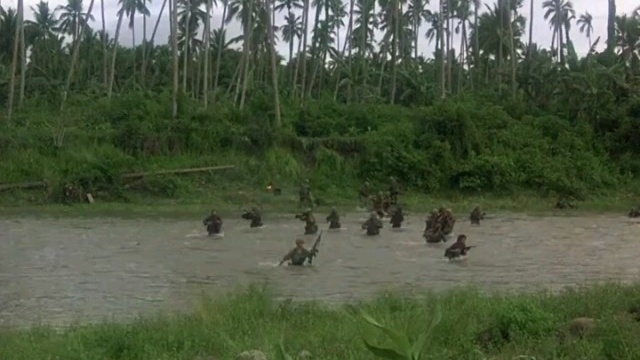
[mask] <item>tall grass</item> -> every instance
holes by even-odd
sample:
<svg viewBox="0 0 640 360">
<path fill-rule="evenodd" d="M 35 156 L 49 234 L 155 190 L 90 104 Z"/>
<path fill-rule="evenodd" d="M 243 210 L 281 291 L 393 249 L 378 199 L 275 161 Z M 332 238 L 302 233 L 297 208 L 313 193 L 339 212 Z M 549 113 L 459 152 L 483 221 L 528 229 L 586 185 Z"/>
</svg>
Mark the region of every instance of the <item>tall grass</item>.
<svg viewBox="0 0 640 360">
<path fill-rule="evenodd" d="M 377 347 L 398 348 L 390 339 L 404 338 L 421 358 L 446 359 L 588 359 L 635 360 L 640 358 L 640 324 L 627 312 L 629 308 L 640 305 L 640 285 L 625 286 L 611 284 L 588 288 L 568 290 L 555 295 L 549 293 L 488 295 L 472 289 L 459 289 L 436 294 L 428 293 L 418 299 L 389 294 L 355 304 L 332 307 L 314 302 L 274 301 L 268 290 L 254 287 L 216 299 L 204 299 L 189 313 L 143 318 L 128 324 L 106 323 L 94 325 L 76 325 L 60 331 L 42 327 L 25 330 L 7 330 L 0 334 L 0 358 L 5 360 L 60 359 L 70 360 L 113 359 L 195 359 L 199 356 L 211 356 L 217 359 L 234 359 L 238 353 L 251 349 L 262 350 L 270 359 L 281 358 L 281 343 L 287 353 L 295 355 L 303 350 L 309 351 L 318 359 L 328 360 L 369 359 L 375 358 L 364 341 Z M 568 336 L 566 324 L 575 317 L 592 317 L 597 319 L 595 328 L 582 339 Z M 380 331 L 380 326 L 394 331 Z M 420 336 L 430 329 L 428 336 Z M 373 322 L 384 325 L 371 326 Z"/>
</svg>

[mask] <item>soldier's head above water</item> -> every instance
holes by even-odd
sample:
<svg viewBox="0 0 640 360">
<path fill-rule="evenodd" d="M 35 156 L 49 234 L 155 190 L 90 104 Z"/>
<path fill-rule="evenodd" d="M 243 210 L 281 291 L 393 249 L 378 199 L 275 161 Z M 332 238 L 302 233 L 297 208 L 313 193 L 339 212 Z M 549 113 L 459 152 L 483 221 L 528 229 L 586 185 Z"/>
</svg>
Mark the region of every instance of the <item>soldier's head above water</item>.
<svg viewBox="0 0 640 360">
<path fill-rule="evenodd" d="M 460 242 L 465 243 L 466 239 L 467 239 L 466 235 L 462 234 L 458 236 L 457 241 Z"/>
<path fill-rule="evenodd" d="M 300 248 L 304 247 L 304 240 L 299 238 L 295 241 L 296 246 Z"/>
<path fill-rule="evenodd" d="M 370 214 L 370 218 L 375 219 L 378 217 L 377 213 L 375 212 L 371 212 Z"/>
</svg>

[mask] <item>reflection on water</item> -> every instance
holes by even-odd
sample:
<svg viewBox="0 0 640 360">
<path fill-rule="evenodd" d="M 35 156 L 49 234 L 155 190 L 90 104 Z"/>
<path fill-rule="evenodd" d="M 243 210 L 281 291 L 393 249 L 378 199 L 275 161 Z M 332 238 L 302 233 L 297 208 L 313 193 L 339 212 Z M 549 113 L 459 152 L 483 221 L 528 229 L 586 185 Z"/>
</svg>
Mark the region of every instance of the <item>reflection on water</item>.
<svg viewBox="0 0 640 360">
<path fill-rule="evenodd" d="M 421 237 L 425 217 L 409 216 L 401 231 L 391 230 L 388 224 L 379 237 L 366 237 L 358 229 L 366 214 L 356 213 L 342 218 L 344 231 L 325 231 L 318 256 L 311 268 L 276 267 L 277 263 L 303 231 L 304 224 L 288 218 L 265 219 L 266 225 L 263 229 L 250 229 L 244 220 L 226 219 L 224 225 L 225 237 L 209 239 L 199 221 L 95 219 L 25 219 L 0 221 L 0 326 L 81 321 L 119 320 L 163 310 L 185 310 L 203 294 L 214 295 L 251 283 L 271 283 L 278 296 L 333 301 L 346 301 L 376 294 L 383 290 L 420 288 L 441 289 L 457 285 L 475 285 L 483 288 L 529 290 L 539 287 L 555 289 L 568 285 L 608 280 L 631 281 L 638 279 L 639 240 L 640 222 L 620 216 L 546 217 L 497 215 L 478 226 L 471 226 L 468 221 L 458 220 L 454 232 L 468 234 L 468 244 L 475 246 L 466 260 L 449 263 L 443 256 L 445 245 L 426 245 Z M 315 236 L 306 236 L 309 247 Z"/>
</svg>

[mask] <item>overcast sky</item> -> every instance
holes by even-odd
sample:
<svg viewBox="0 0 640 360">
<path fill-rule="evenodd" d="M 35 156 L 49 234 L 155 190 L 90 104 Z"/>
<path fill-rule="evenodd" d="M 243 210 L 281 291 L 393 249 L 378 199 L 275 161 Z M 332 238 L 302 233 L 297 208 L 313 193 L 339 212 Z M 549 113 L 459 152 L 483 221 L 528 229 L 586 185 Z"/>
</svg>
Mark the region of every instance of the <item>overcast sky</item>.
<svg viewBox="0 0 640 360">
<path fill-rule="evenodd" d="M 602 49 L 606 40 L 607 15 L 608 9 L 607 0 L 573 0 L 574 7 L 578 16 L 586 11 L 590 12 L 593 17 L 594 34 L 592 36 L 593 42 L 599 35 L 601 39 L 598 47 Z M 549 48 L 552 37 L 552 32 L 543 17 L 542 0 L 535 0 L 533 38 L 535 42 Z M 106 28 L 113 37 L 117 23 L 116 13 L 118 5 L 118 0 L 105 0 Z M 588 49 L 588 42 L 587 37 L 579 33 L 578 26 L 574 23 L 571 29 L 571 37 L 578 53 L 583 55 Z M 167 5 L 156 38 L 156 43 L 166 42 L 169 34 L 168 13 Z M 640 0 L 617 0 L 617 11 L 618 15 L 631 12 L 640 5 Z M 148 6 L 152 16 L 147 23 L 149 35 L 151 33 L 161 7 L 163 0 L 153 0 Z M 429 45 L 424 36 L 427 28 L 423 25 L 418 52 L 430 55 L 433 51 L 433 44 Z M 93 14 L 96 20 L 91 24 L 94 29 L 101 29 L 100 0 L 95 0 Z M 132 37 L 131 32 L 126 26 L 124 21 L 121 33 L 121 44 L 130 45 Z M 229 38 L 241 33 L 241 26 L 237 23 L 227 24 Z M 214 10 L 212 28 L 219 28 L 222 15 L 222 7 Z M 32 12 L 30 8 L 40 1 L 38 0 L 24 0 L 27 19 L 32 17 Z M 136 21 L 136 41 L 142 38 L 142 20 L 140 16 Z M 279 53 L 286 57 L 288 56 L 288 45 L 281 41 L 277 45 Z M 0 0 L 0 4 L 4 7 L 10 6 L 15 7 L 18 0 Z M 524 0 L 524 5 L 521 10 L 524 16 L 529 18 L 529 0 Z M 66 0 L 48 0 L 50 7 L 54 8 L 66 2 Z M 284 12 L 277 16 L 276 22 L 278 26 L 284 24 Z M 435 11 L 438 5 L 438 0 L 431 0 L 430 8 Z M 346 32 L 343 28 L 340 41 L 341 45 Z M 90 0 L 84 0 L 85 7 L 88 8 Z M 524 41 L 528 40 L 528 24 Z M 496 0 L 484 0 L 488 5 Z M 313 23 L 313 12 L 310 17 L 310 22 Z M 349 0 L 342 0 L 348 4 Z M 349 23 L 345 19 L 345 24 Z"/>
</svg>

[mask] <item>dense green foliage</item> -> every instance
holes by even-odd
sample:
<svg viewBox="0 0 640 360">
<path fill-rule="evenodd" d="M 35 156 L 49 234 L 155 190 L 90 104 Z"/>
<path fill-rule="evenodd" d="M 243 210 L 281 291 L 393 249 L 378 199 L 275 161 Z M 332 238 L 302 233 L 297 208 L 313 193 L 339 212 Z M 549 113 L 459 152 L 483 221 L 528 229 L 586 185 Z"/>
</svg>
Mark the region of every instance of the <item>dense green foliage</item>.
<svg viewBox="0 0 640 360">
<path fill-rule="evenodd" d="M 108 102 L 77 98 L 61 115 L 39 110 L 25 111 L 15 118 L 16 124 L 0 134 L 0 153 L 4 154 L 0 167 L 0 182 L 10 183 L 45 179 L 56 188 L 70 181 L 86 191 L 120 197 L 123 184 L 118 175 L 141 170 L 225 164 L 231 162 L 240 168 L 226 175 L 252 185 L 265 185 L 269 180 L 280 184 L 309 175 L 323 192 L 336 183 L 357 187 L 356 179 L 369 179 L 381 184 L 392 174 L 401 179 L 407 189 L 431 193 L 446 190 L 507 193 L 524 189 L 538 191 L 544 194 L 563 193 L 581 197 L 600 189 L 607 189 L 621 184 L 640 169 L 639 152 L 629 138 L 629 146 L 621 146 L 640 122 L 631 106 L 626 113 L 618 111 L 623 117 L 619 128 L 605 134 L 599 133 L 586 123 L 566 120 L 556 115 L 531 116 L 512 111 L 513 115 L 486 100 L 462 99 L 427 107 L 405 108 L 396 105 L 338 104 L 328 101 L 287 107 L 282 130 L 271 129 L 264 118 L 269 117 L 268 100 L 255 97 L 250 108 L 242 111 L 230 106 L 218 106 L 215 111 L 191 110 L 197 108 L 185 106 L 180 119 L 173 121 L 164 104 L 163 96 L 146 96 L 131 92 Z M 178 178 L 166 178 L 145 181 L 144 188 L 157 195 L 175 196 L 181 184 Z"/>
<path fill-rule="evenodd" d="M 531 359 L 591 359 L 632 360 L 640 358 L 640 325 L 629 310 L 637 310 L 639 304 L 638 287 L 608 285 L 578 290 L 567 290 L 560 294 L 485 295 L 471 290 L 453 290 L 438 294 L 429 294 L 422 298 L 407 298 L 396 295 L 384 295 L 372 300 L 353 305 L 330 307 L 316 303 L 275 302 L 266 291 L 254 289 L 215 300 L 205 301 L 191 313 L 144 318 L 127 324 L 104 323 L 71 327 L 61 332 L 43 328 L 3 331 L 0 353 L 5 360 L 56 358 L 72 360 L 111 359 L 177 359 L 191 360 L 201 358 L 233 359 L 240 352 L 251 349 L 262 350 L 271 359 L 276 359 L 281 341 L 288 353 L 294 355 L 305 349 L 317 358 L 329 360 L 369 360 L 373 358 L 363 340 L 384 347 L 395 346 L 385 333 L 367 323 L 359 313 L 363 310 L 379 323 L 406 336 L 412 344 L 434 324 L 419 351 L 424 358 L 453 359 L 513 359 L 517 357 Z M 595 327 L 581 339 L 572 335 L 567 323 L 576 317 L 590 317 L 596 319 Z"/>
<path fill-rule="evenodd" d="M 246 184 L 262 186 L 268 182 L 289 183 L 306 175 L 311 177 L 321 191 L 330 191 L 330 187 L 339 184 L 357 187 L 356 179 L 369 179 L 382 185 L 392 174 L 401 179 L 404 186 L 411 190 L 432 193 L 445 190 L 506 193 L 526 189 L 548 194 L 563 193 L 580 196 L 621 184 L 640 167 L 636 150 L 618 145 L 629 135 L 626 131 L 610 132 L 606 141 L 586 123 L 569 121 L 554 115 L 512 115 L 485 100 L 462 99 L 428 107 L 406 108 L 395 105 L 338 104 L 328 101 L 288 107 L 281 130 L 270 129 L 263 117 L 268 117 L 268 101 L 255 98 L 249 111 L 220 106 L 214 111 L 194 110 L 186 106 L 179 120 L 171 120 L 161 96 L 148 96 L 132 93 L 107 101 L 76 100 L 60 115 L 36 109 L 16 116 L 16 124 L 0 134 L 0 153 L 4 154 L 0 167 L 0 182 L 6 183 L 46 179 L 55 188 L 69 181 L 89 192 L 123 197 L 120 174 L 148 169 L 204 166 L 234 163 L 239 169 L 223 174 Z M 176 196 L 180 187 L 185 186 L 178 178 L 149 179 L 144 185 L 146 190 L 159 195 Z M 626 124 L 638 121 L 630 111 L 620 122 Z M 610 160 L 614 156 L 621 159 L 613 164 Z"/>
</svg>

